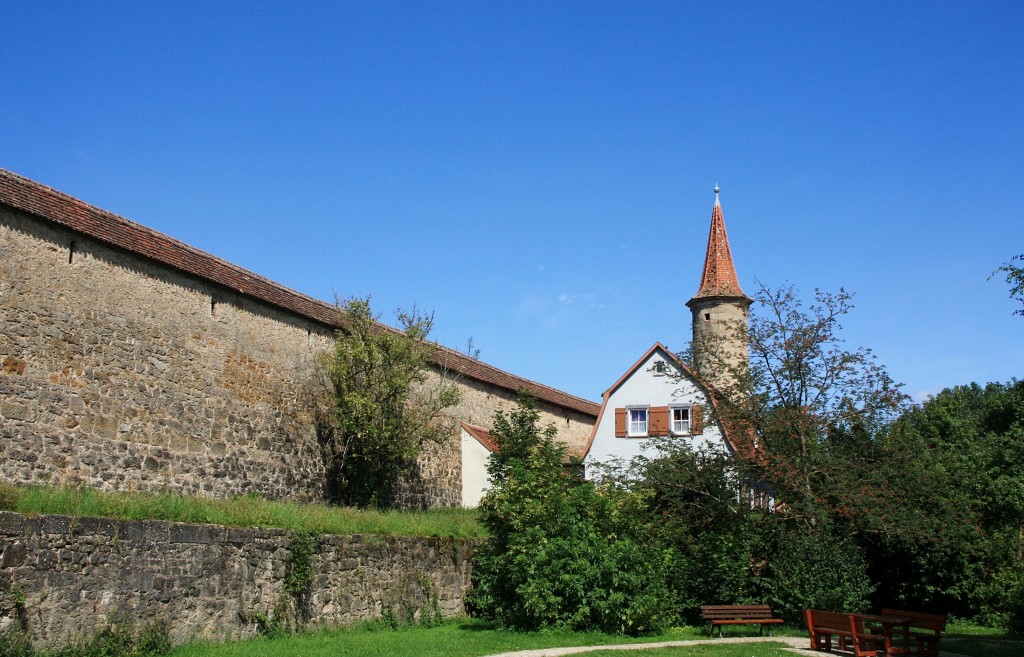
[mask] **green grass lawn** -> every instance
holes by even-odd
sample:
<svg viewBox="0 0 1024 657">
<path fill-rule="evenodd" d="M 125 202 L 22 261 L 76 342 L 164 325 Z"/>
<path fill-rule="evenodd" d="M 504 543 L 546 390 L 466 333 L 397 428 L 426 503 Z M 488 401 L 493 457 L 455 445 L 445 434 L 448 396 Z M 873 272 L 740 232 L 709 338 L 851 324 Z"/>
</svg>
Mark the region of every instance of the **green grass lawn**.
<svg viewBox="0 0 1024 657">
<path fill-rule="evenodd" d="M 231 656 L 276 657 L 342 657 L 350 655 L 366 655 L 424 657 L 475 657 L 503 652 L 551 647 L 601 645 L 707 638 L 706 632 L 693 628 L 685 628 L 668 635 L 639 639 L 595 633 L 576 633 L 552 631 L 529 633 L 497 629 L 489 624 L 473 620 L 449 621 L 434 628 L 415 627 L 389 628 L 380 623 L 363 625 L 357 628 L 316 632 L 269 640 L 264 639 L 222 644 L 192 644 L 179 647 L 172 653 L 173 657 L 227 657 Z M 716 653 L 725 656 L 733 653 Z"/>
<path fill-rule="evenodd" d="M 221 644 L 189 644 L 175 649 L 171 657 L 340 657 L 360 655 L 426 657 L 477 657 L 511 651 L 570 646 L 594 646 L 679 640 L 709 639 L 705 628 L 681 628 L 664 635 L 639 639 L 595 633 L 576 633 L 552 631 L 529 633 L 502 630 L 480 621 L 466 619 L 447 622 L 437 627 L 429 628 L 413 626 L 391 629 L 380 623 L 365 624 L 354 629 L 342 629 L 295 635 L 276 639 L 263 639 Z M 973 657 L 1017 657 L 1024 654 L 1024 642 L 1001 634 L 996 630 L 953 623 L 941 649 Z M 780 657 L 791 654 L 777 644 L 767 642 L 750 644 L 713 644 L 631 651 L 597 650 L 585 654 L 595 657 L 626 657 L 632 655 L 651 657 Z M 788 636 L 806 636 L 799 627 L 787 627 L 782 633 Z M 730 636 L 753 636 L 757 631 L 743 632 L 738 630 Z"/>
<path fill-rule="evenodd" d="M 940 643 L 940 649 L 970 657 L 1019 657 L 1024 654 L 1024 637 L 1008 635 L 999 629 L 980 626 L 968 622 L 960 621 L 950 623 Z"/>
<path fill-rule="evenodd" d="M 523 650 L 565 647 L 595 647 L 583 654 L 596 657 L 627 657 L 631 655 L 651 657 L 781 657 L 792 654 L 781 644 L 768 639 L 762 643 L 731 644 L 714 640 L 702 645 L 643 648 L 644 643 L 668 641 L 710 640 L 704 628 L 679 628 L 661 636 L 638 639 L 594 633 L 574 633 L 553 631 L 526 633 L 498 629 L 481 621 L 463 619 L 450 621 L 436 627 L 406 626 L 394 629 L 380 622 L 364 624 L 356 628 L 324 631 L 275 638 L 223 643 L 195 643 L 178 647 L 170 653 L 170 657 L 226 657 L 231 655 L 263 657 L 327 657 L 355 655 L 430 657 L 478 657 Z M 1024 641 L 1007 638 L 990 629 L 969 627 L 960 634 L 955 624 L 948 643 L 943 641 L 943 649 L 972 657 L 1016 657 L 1023 653 Z M 17 646 L 0 644 L 0 655 L 48 657 L 99 657 L 103 655 L 134 655 L 167 654 L 145 652 L 142 642 L 111 652 L 102 647 L 114 644 L 92 641 L 68 646 L 56 653 L 36 653 L 4 650 Z M 626 651 L 600 648 L 612 644 L 632 644 L 636 647 Z M 805 636 L 799 627 L 786 630 L 785 635 Z M 734 632 L 732 636 L 754 636 L 757 632 Z"/>
</svg>

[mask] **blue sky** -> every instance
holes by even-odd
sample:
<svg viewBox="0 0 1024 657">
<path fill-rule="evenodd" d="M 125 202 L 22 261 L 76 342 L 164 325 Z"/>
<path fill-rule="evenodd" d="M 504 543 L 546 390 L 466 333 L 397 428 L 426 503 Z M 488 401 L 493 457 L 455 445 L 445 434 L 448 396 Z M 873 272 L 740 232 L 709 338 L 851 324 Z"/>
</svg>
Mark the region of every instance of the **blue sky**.
<svg viewBox="0 0 1024 657">
<path fill-rule="evenodd" d="M 472 337 L 485 362 L 593 400 L 656 340 L 681 350 L 690 338 L 688 300 L 697 291 L 716 181 L 742 286 L 794 284 L 809 298 L 815 287 L 856 293 L 844 335 L 851 346 L 870 346 L 909 394 L 919 397 L 964 382 L 1004 381 L 1024 375 L 1024 324 L 1003 280 L 987 277 L 1024 247 L 1024 3 L 990 3 L 374 2 L 6 2 L 0 50 L 0 166 L 147 225 L 322 300 L 368 294 L 387 320 L 399 305 L 435 311 L 437 340 L 459 349 Z"/>
</svg>

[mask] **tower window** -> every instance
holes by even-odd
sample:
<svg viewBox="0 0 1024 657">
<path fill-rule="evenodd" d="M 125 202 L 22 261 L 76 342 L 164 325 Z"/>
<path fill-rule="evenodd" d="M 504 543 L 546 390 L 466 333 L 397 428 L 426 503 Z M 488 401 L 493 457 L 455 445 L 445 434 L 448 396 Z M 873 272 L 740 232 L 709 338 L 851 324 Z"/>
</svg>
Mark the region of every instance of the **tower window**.
<svg viewBox="0 0 1024 657">
<path fill-rule="evenodd" d="M 710 319 L 710 313 L 705 313 L 704 318 L 707 321 L 711 320 Z"/>
</svg>

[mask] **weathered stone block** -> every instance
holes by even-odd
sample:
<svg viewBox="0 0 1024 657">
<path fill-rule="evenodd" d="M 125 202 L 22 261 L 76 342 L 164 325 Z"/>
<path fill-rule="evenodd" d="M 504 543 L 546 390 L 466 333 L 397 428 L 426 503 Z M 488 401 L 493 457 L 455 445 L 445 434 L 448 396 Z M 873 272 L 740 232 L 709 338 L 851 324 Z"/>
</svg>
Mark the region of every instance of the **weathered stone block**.
<svg viewBox="0 0 1024 657">
<path fill-rule="evenodd" d="M 115 523 L 111 519 L 94 517 L 80 517 L 75 520 L 73 527 L 74 533 L 80 535 L 95 535 L 105 537 L 109 537 L 114 535 Z"/>
<path fill-rule="evenodd" d="M 10 401 L 0 402 L 0 416 L 10 420 L 25 420 L 30 419 L 30 410 L 28 406 L 22 403 Z"/>
<path fill-rule="evenodd" d="M 135 542 L 142 541 L 144 537 L 143 523 L 139 521 L 117 521 L 115 525 L 115 531 L 114 538 L 121 541 Z"/>
<path fill-rule="evenodd" d="M 56 550 L 41 550 L 36 553 L 36 568 L 39 570 L 51 570 L 58 564 L 58 558 Z"/>
<path fill-rule="evenodd" d="M 228 527 L 222 540 L 226 542 L 238 545 L 248 544 L 254 542 L 256 535 L 256 530 L 249 528 L 232 528 Z"/>
<path fill-rule="evenodd" d="M 150 521 L 142 521 L 143 537 L 145 541 L 160 543 L 168 543 L 169 539 L 171 523 L 164 521 L 159 521 L 154 520 Z"/>
<path fill-rule="evenodd" d="M 25 562 L 27 550 L 25 544 L 19 541 L 15 541 L 7 543 L 0 542 L 0 568 L 6 569 L 13 568 L 23 565 Z"/>
<path fill-rule="evenodd" d="M 207 544 L 213 542 L 210 526 L 204 525 L 171 524 L 170 529 L 170 535 L 169 542 L 174 543 Z"/>
<path fill-rule="evenodd" d="M 10 512 L 0 512 L 0 535 L 13 536 L 21 535 L 24 531 L 25 519 L 21 514 Z"/>
<path fill-rule="evenodd" d="M 41 517 L 41 532 L 44 534 L 53 534 L 62 535 L 67 533 L 71 525 L 71 518 L 64 516 L 50 515 Z"/>
</svg>

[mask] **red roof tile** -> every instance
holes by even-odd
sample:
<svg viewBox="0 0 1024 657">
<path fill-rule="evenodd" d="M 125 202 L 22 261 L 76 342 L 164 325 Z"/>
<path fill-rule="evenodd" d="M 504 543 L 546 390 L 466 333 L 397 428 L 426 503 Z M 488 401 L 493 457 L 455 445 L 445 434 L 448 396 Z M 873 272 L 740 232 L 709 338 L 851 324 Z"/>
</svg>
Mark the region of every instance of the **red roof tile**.
<svg viewBox="0 0 1024 657">
<path fill-rule="evenodd" d="M 496 453 L 498 449 L 496 444 L 490 436 L 488 430 L 482 427 L 464 422 L 459 422 L 464 430 L 472 436 L 482 445 L 492 453 Z"/>
<path fill-rule="evenodd" d="M 705 261 L 699 289 L 692 299 L 712 297 L 738 297 L 747 298 L 740 287 L 727 236 L 723 213 L 717 196 L 718 190 L 716 186 L 716 198 L 713 210 Z"/>
<path fill-rule="evenodd" d="M 302 294 L 161 233 L 6 170 L 0 168 L 0 204 L 62 226 L 97 240 L 181 271 L 298 315 L 328 328 L 336 329 L 342 326 L 341 314 L 336 306 Z M 470 378 L 512 391 L 525 390 L 539 400 L 596 417 L 600 406 L 593 402 L 509 373 L 451 349 L 441 346 L 436 359 L 437 364 Z"/>
</svg>

